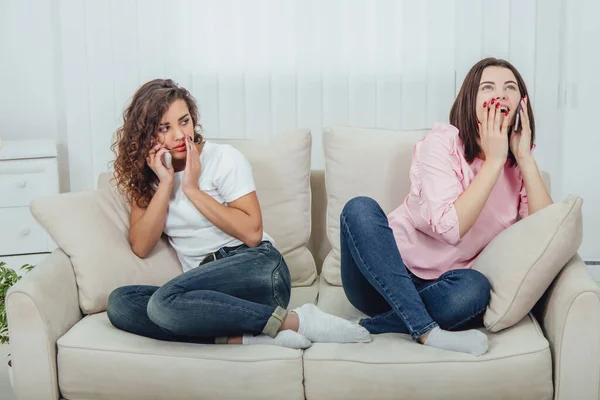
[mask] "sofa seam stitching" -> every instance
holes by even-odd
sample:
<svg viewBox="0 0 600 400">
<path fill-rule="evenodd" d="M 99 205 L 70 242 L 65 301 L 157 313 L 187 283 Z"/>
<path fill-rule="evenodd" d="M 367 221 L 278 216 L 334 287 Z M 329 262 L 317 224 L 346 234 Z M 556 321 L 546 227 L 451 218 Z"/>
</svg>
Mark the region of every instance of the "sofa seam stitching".
<svg viewBox="0 0 600 400">
<path fill-rule="evenodd" d="M 214 358 L 198 358 L 186 356 L 182 357 L 172 355 L 164 354 L 142 353 L 138 353 L 127 351 L 105 349 L 89 348 L 79 346 L 65 345 L 64 344 L 56 347 L 61 348 L 73 350 L 78 350 L 98 352 L 105 352 L 123 354 L 131 355 L 136 356 L 153 356 L 174 358 L 178 359 L 214 361 L 239 362 L 243 362 L 247 363 L 252 362 L 279 361 L 293 361 L 304 358 L 302 356 L 293 358 L 285 359 L 276 359 L 254 360 L 226 360 Z"/>
</svg>

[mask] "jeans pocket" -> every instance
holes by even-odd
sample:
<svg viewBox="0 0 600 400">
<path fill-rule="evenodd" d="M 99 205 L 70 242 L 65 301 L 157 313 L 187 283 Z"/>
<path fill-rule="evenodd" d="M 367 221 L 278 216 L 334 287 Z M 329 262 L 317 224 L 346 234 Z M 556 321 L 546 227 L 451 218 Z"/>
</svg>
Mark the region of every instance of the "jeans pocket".
<svg viewBox="0 0 600 400">
<path fill-rule="evenodd" d="M 285 308 L 289 305 L 291 294 L 291 276 L 288 267 L 282 256 L 277 266 L 273 271 L 272 276 L 273 297 L 276 302 L 280 307 Z"/>
</svg>

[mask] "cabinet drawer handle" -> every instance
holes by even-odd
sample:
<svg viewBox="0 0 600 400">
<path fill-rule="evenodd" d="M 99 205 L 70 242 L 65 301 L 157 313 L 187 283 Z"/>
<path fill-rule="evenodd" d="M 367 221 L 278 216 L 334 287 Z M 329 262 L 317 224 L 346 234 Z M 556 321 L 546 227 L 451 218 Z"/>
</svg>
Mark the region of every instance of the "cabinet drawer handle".
<svg viewBox="0 0 600 400">
<path fill-rule="evenodd" d="M 30 233 L 30 229 L 28 228 L 25 228 L 21 229 L 20 233 L 22 236 L 26 236 Z"/>
<path fill-rule="evenodd" d="M 27 186 L 27 182 L 24 180 L 17 182 L 17 187 L 21 188 L 25 188 Z"/>
</svg>

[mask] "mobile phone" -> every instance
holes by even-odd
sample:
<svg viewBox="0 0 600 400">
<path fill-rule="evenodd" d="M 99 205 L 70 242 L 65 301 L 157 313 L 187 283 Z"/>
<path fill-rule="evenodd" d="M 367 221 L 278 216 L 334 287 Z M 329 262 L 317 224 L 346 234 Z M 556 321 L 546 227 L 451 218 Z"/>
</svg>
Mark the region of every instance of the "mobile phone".
<svg viewBox="0 0 600 400">
<path fill-rule="evenodd" d="M 167 152 L 163 154 L 162 158 L 162 162 L 164 166 L 168 169 L 171 169 L 172 167 L 172 157 L 170 153 L 168 152 Z"/>
<path fill-rule="evenodd" d="M 521 120 L 520 113 L 522 109 L 522 106 L 521 101 L 516 111 L 515 122 L 514 128 L 514 132 L 519 132 L 521 129 Z"/>
</svg>

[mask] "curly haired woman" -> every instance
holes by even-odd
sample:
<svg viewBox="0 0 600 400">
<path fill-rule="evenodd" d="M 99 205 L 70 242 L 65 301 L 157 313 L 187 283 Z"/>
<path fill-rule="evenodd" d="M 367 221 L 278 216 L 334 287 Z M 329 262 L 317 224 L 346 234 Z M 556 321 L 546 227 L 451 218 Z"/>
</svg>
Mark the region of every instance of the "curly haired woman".
<svg viewBox="0 0 600 400">
<path fill-rule="evenodd" d="M 135 94 L 124 114 L 124 125 L 117 131 L 115 175 L 119 188 L 125 193 L 131 206 L 129 240 L 134 253 L 142 259 L 150 254 L 164 231 L 177 254 L 185 272 L 161 287 L 137 285 L 118 288 L 109 297 L 107 312 L 111 323 L 119 329 L 159 340 L 223 344 L 271 344 L 294 348 L 307 348 L 314 342 L 358 342 L 371 340 L 368 331 L 359 325 L 323 312 L 310 303 L 291 311 L 286 311 L 291 295 L 291 281 L 288 267 L 269 235 L 263 231 L 262 217 L 250 164 L 235 147 L 203 140 L 196 102 L 187 90 L 178 86 L 172 80 L 153 80 L 143 85 Z M 163 159 L 171 155 L 171 165 Z"/>
</svg>

